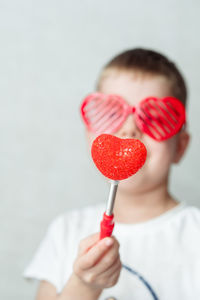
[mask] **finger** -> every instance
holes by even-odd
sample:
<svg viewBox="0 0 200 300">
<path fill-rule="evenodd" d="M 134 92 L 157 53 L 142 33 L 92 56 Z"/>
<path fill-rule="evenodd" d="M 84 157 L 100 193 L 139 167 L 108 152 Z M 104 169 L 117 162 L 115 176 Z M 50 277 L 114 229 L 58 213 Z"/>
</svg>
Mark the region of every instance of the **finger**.
<svg viewBox="0 0 200 300">
<path fill-rule="evenodd" d="M 101 272 L 102 273 L 97 274 L 99 277 L 108 278 L 119 269 L 121 268 L 121 262 L 119 257 L 116 258 L 116 259 L 111 266 L 110 266 Z"/>
<path fill-rule="evenodd" d="M 79 246 L 78 253 L 79 255 L 83 255 L 85 253 L 99 241 L 99 233 L 95 233 L 91 235 L 80 241 Z"/>
<path fill-rule="evenodd" d="M 95 263 L 97 264 L 93 267 L 95 273 L 99 274 L 106 271 L 108 269 L 112 267 L 112 265 L 114 265 L 119 258 L 119 245 L 118 243 L 114 243 L 114 245 L 108 249 L 106 253 L 104 254 L 99 263 Z"/>
<path fill-rule="evenodd" d="M 109 248 L 114 243 L 114 239 L 110 237 L 107 237 L 97 242 L 93 247 L 88 250 L 88 252 L 83 255 L 79 258 L 79 263 L 81 268 L 84 270 L 91 268 L 96 265 L 96 264 L 101 258 Z"/>
<path fill-rule="evenodd" d="M 98 275 L 98 282 L 103 285 L 107 284 L 106 285 L 105 287 L 107 287 L 112 286 L 115 282 L 115 278 L 116 280 L 119 276 L 121 271 L 122 265 L 120 259 L 118 259 L 109 269 L 102 273 Z"/>
<path fill-rule="evenodd" d="M 121 264 L 119 254 L 112 263 L 112 264 L 107 265 L 102 263 L 102 260 L 101 263 L 97 264 L 93 267 L 87 270 L 91 273 L 94 274 L 95 274 L 96 277 L 101 276 L 102 276 L 102 273 L 104 277 L 107 273 L 107 271 L 108 271 L 112 273 L 112 270 L 118 265 L 119 266 Z M 111 271 L 109 271 L 110 269 Z"/>
<path fill-rule="evenodd" d="M 121 268 L 121 263 L 119 257 L 109 270 L 106 271 L 100 274 L 97 273 L 96 267 L 88 269 L 87 271 L 83 272 L 83 277 L 86 282 L 100 284 L 100 286 L 105 286 L 110 279 L 111 275 L 112 277 L 114 273 L 116 277 L 119 275 Z"/>
<path fill-rule="evenodd" d="M 120 269 L 118 269 L 112 273 L 112 274 L 108 276 L 108 279 L 106 283 L 105 288 L 108 288 L 113 286 L 116 285 L 116 284 L 118 281 L 120 274 L 121 270 L 121 266 Z"/>
</svg>

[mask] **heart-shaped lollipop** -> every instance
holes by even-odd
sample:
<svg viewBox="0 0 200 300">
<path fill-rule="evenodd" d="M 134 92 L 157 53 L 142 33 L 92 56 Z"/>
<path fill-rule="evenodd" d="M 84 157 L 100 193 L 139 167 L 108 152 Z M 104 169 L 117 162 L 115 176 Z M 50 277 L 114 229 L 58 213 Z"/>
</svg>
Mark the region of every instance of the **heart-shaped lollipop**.
<svg viewBox="0 0 200 300">
<path fill-rule="evenodd" d="M 91 150 L 92 157 L 94 162 L 96 166 L 103 175 L 113 180 L 122 180 L 127 178 L 131 176 L 137 172 L 143 165 L 146 159 L 147 153 L 146 147 L 144 145 L 140 140 L 136 139 L 123 139 L 107 134 L 102 134 L 96 138 L 93 142 Z"/>
<path fill-rule="evenodd" d="M 105 176 L 111 179 L 111 185 L 107 208 L 104 214 L 101 222 L 100 231 L 100 239 L 111 236 L 114 226 L 113 218 L 114 218 L 113 210 L 115 198 L 117 190 L 119 180 L 125 179 L 131 176 L 137 172 L 143 165 L 146 159 L 147 151 L 143 143 L 137 139 L 121 139 L 112 135 L 108 134 L 102 134 L 93 141 L 91 151 L 92 157 L 95 164 L 101 173 Z"/>
</svg>

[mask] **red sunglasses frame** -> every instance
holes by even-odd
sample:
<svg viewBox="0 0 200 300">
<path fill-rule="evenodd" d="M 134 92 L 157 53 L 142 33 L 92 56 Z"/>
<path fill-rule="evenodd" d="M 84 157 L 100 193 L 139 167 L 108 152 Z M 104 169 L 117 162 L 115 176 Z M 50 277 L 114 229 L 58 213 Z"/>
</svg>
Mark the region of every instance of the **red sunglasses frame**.
<svg viewBox="0 0 200 300">
<path fill-rule="evenodd" d="M 133 113 L 135 117 L 136 124 L 141 131 L 147 134 L 152 138 L 158 141 L 162 141 L 168 139 L 180 131 L 180 130 L 186 122 L 186 115 L 185 108 L 181 101 L 174 97 L 169 96 L 161 99 L 154 97 L 148 97 L 140 101 L 137 105 L 133 106 L 129 105 L 124 98 L 118 95 L 112 94 L 107 95 L 100 93 L 92 93 L 87 96 L 82 102 L 80 109 L 82 118 L 85 124 L 89 131 L 96 133 L 113 133 L 117 131 L 121 126 L 128 116 Z M 122 110 L 121 119 L 116 124 L 112 126 L 112 130 L 100 131 L 96 130 L 94 124 L 91 123 L 87 115 L 87 106 L 95 99 L 102 99 L 103 102 L 109 99 L 112 99 L 121 104 Z M 157 109 L 158 114 L 160 111 L 159 119 L 152 115 L 152 111 L 151 113 L 149 109 L 153 110 Z M 164 135 L 158 130 L 159 126 L 164 134 Z M 152 105 L 153 102 L 156 106 Z"/>
</svg>

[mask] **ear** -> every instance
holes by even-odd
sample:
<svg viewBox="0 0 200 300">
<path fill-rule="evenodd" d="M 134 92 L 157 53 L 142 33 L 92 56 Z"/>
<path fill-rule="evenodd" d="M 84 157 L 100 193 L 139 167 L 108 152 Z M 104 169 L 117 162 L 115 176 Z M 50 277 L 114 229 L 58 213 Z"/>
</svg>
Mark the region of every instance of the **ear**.
<svg viewBox="0 0 200 300">
<path fill-rule="evenodd" d="M 188 146 L 190 139 L 190 134 L 185 130 L 181 131 L 180 131 L 177 136 L 176 151 L 175 158 L 174 156 L 173 163 L 179 163 L 179 162 L 183 156 L 185 152 L 188 147 Z"/>
</svg>

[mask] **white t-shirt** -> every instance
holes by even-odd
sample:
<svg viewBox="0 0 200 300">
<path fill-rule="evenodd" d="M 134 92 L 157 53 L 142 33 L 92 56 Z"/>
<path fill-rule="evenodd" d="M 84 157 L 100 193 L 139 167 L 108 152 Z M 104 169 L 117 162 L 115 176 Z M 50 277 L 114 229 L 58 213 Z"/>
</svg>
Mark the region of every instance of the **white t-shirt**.
<svg viewBox="0 0 200 300">
<path fill-rule="evenodd" d="M 148 300 L 152 299 L 167 300 L 195 300 L 200 299 L 200 210 L 195 207 L 189 206 L 184 203 L 180 203 L 179 205 L 158 217 L 142 223 L 134 224 L 115 223 L 113 234 L 118 240 L 120 244 L 120 256 L 123 266 L 118 282 L 114 287 L 105 289 L 102 293 L 99 299 L 104 300 L 112 297 L 118 300 Z M 74 261 L 77 255 L 78 247 L 80 240 L 94 233 L 99 231 L 100 225 L 105 207 L 104 203 L 99 204 L 82 209 L 69 211 L 57 217 L 50 225 L 45 236 L 32 260 L 22 275 L 27 278 L 35 278 L 39 280 L 46 280 L 52 283 L 56 288 L 58 293 L 60 293 L 71 275 Z"/>
</svg>

